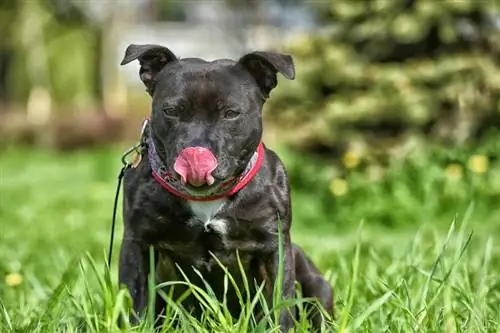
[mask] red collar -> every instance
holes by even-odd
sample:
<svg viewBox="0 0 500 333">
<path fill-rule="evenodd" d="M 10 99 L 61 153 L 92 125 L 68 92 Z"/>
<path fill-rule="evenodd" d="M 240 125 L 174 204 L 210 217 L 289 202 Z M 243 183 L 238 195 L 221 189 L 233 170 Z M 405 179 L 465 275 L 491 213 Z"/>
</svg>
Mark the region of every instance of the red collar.
<svg viewBox="0 0 500 333">
<path fill-rule="evenodd" d="M 173 177 L 157 155 L 154 143 L 150 135 L 147 135 L 146 141 L 147 143 L 148 157 L 153 176 L 158 183 L 165 189 L 171 193 L 184 199 L 192 201 L 211 201 L 226 197 L 232 196 L 245 187 L 254 177 L 260 169 L 262 165 L 265 151 L 263 142 L 261 142 L 242 174 L 237 177 L 233 177 L 219 186 L 214 193 L 206 196 L 198 196 L 188 193 L 177 177 Z"/>
</svg>

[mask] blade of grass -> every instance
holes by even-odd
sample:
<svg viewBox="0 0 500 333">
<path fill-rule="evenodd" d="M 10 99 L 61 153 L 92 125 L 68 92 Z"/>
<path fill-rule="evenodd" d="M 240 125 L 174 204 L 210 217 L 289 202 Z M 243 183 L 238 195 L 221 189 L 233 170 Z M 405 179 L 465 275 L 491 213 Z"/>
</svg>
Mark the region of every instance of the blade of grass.
<svg viewBox="0 0 500 333">
<path fill-rule="evenodd" d="M 0 299 L 0 305 L 2 322 L 2 326 L 6 326 L 10 332 L 11 331 L 13 330 L 12 322 L 9 314 L 6 307 L 3 302 L 1 298 Z"/>
<path fill-rule="evenodd" d="M 347 326 L 351 317 L 351 313 L 354 302 L 355 289 L 356 289 L 358 274 L 360 258 L 361 238 L 364 221 L 361 221 L 358 231 L 357 244 L 356 242 L 355 252 L 352 264 L 352 275 L 350 283 L 348 290 L 347 303 L 343 309 L 340 318 L 340 323 L 339 327 L 338 332 L 348 332 Z"/>
</svg>

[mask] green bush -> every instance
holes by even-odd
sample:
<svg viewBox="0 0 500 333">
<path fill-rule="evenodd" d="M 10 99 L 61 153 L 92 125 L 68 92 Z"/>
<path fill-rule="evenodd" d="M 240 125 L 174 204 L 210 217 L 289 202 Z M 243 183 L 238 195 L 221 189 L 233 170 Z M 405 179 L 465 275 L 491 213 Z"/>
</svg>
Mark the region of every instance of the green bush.
<svg viewBox="0 0 500 333">
<path fill-rule="evenodd" d="M 500 166 L 496 152 L 500 151 L 500 141 L 494 138 L 483 143 L 480 148 L 458 147 L 452 149 L 444 148 L 438 145 L 417 145 L 407 154 L 393 158 L 383 164 L 368 160 L 368 154 L 342 159 L 343 163 L 333 164 L 329 158 L 321 159 L 297 153 L 289 149 L 285 149 L 280 153 L 286 164 L 292 187 L 292 199 L 301 209 L 293 215 L 306 223 L 311 227 L 325 225 L 325 216 L 330 219 L 329 228 L 334 225 L 341 228 L 348 228 L 362 220 L 367 223 L 391 228 L 423 225 L 431 221 L 450 221 L 456 214 L 463 215 L 470 205 L 474 204 L 474 211 L 488 217 L 483 223 L 490 224 L 499 216 L 500 211 L 495 208 L 500 199 Z"/>
<path fill-rule="evenodd" d="M 490 128 L 500 124 L 500 32 L 494 26 L 492 16 L 495 11 L 495 1 L 455 0 L 388 1 L 384 0 L 362 1 L 333 0 L 319 2 L 311 0 L 325 26 L 324 30 L 314 35 L 297 38 L 284 49 L 295 57 L 297 72 L 296 81 L 282 81 L 270 100 L 266 110 L 266 120 L 283 127 L 283 139 L 292 146 L 303 147 L 319 146 L 331 151 L 354 139 L 376 145 L 380 138 L 399 138 L 403 135 L 421 135 L 442 140 L 448 143 L 459 143 L 476 140 Z"/>
</svg>

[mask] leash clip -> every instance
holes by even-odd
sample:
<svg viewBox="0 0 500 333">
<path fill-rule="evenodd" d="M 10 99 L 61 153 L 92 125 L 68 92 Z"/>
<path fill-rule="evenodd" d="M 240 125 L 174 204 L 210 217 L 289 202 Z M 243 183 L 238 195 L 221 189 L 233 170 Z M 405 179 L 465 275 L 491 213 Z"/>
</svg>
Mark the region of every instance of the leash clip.
<svg viewBox="0 0 500 333">
<path fill-rule="evenodd" d="M 137 144 L 131 147 L 123 153 L 121 157 L 121 161 L 124 167 L 127 167 L 131 165 L 131 164 L 127 159 L 127 158 L 131 153 L 135 152 L 139 154 L 140 154 L 140 151 L 141 143 L 137 143 Z"/>
<path fill-rule="evenodd" d="M 132 165 L 134 163 L 129 162 L 127 159 L 128 156 L 134 152 L 140 155 L 142 151 L 146 144 L 144 135 L 148 124 L 150 119 L 146 118 L 143 122 L 138 143 L 128 149 L 123 153 L 121 157 L 121 161 L 124 167 L 128 167 Z"/>
</svg>

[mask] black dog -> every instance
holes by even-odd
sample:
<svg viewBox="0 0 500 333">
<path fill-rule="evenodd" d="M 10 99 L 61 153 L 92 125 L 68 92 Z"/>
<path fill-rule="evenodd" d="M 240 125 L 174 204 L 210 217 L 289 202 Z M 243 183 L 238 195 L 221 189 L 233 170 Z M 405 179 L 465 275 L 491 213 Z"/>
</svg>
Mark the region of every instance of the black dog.
<svg viewBox="0 0 500 333">
<path fill-rule="evenodd" d="M 149 246 L 154 247 L 157 278 L 158 282 L 183 279 L 180 270 L 194 283 L 203 283 L 193 268 L 199 271 L 221 300 L 224 292 L 224 274 L 214 257 L 226 267 L 239 284 L 243 284 L 237 257 L 241 262 L 252 292 L 256 290 L 254 282 L 267 284 L 266 295 L 270 303 L 278 271 L 278 225 L 281 220 L 283 248 L 283 264 L 282 297 L 289 300 L 295 297 L 295 280 L 302 284 L 303 296 L 317 298 L 326 310 L 333 314 L 333 293 L 330 286 L 300 248 L 292 244 L 290 237 L 291 218 L 290 193 L 286 171 L 278 156 L 262 143 L 262 106 L 276 84 L 278 72 L 288 79 L 294 79 L 295 71 L 292 56 L 270 52 L 254 52 L 247 54 L 237 61 L 222 59 L 210 62 L 195 58 L 178 59 L 168 48 L 156 45 L 131 45 L 126 50 L 122 65 L 139 59 L 140 77 L 152 98 L 151 118 L 143 137 L 145 152 L 137 166 L 126 171 L 124 182 L 124 235 L 121 247 L 119 277 L 120 283 L 126 285 L 132 297 L 135 312 L 142 316 L 147 304 L 147 282 L 149 271 Z M 294 326 L 295 309 L 280 311 L 280 327 L 285 333 Z M 242 311 L 236 293 L 230 290 L 226 294 L 228 307 L 235 317 Z M 199 302 L 192 298 L 186 298 L 182 304 L 200 315 Z M 316 311 L 311 318 L 314 326 L 319 327 L 323 320 Z M 162 298 L 157 297 L 156 311 L 159 316 L 165 305 Z M 180 296 L 185 290 L 177 286 L 173 290 L 173 296 Z"/>
</svg>

